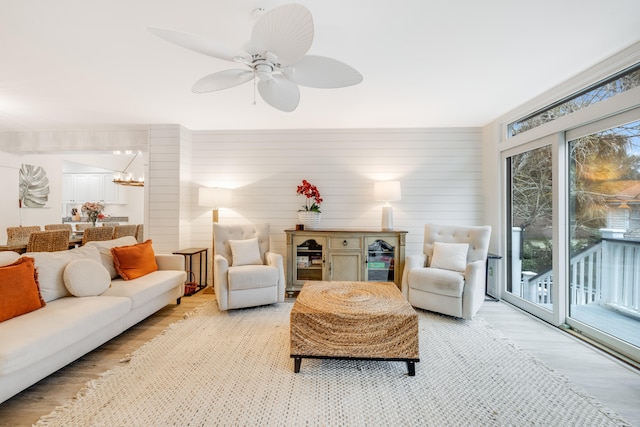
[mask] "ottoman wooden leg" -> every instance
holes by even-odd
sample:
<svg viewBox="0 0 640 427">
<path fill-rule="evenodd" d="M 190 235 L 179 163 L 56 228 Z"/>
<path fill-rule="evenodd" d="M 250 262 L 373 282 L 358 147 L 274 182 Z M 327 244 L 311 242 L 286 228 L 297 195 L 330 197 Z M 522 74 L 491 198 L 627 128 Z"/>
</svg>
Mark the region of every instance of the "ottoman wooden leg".
<svg viewBox="0 0 640 427">
<path fill-rule="evenodd" d="M 300 357 L 295 357 L 294 360 L 294 373 L 299 373 L 300 369 L 301 363 L 302 358 Z"/>
<path fill-rule="evenodd" d="M 415 362 L 411 361 L 407 361 L 408 375 L 409 376 L 415 376 Z"/>
</svg>

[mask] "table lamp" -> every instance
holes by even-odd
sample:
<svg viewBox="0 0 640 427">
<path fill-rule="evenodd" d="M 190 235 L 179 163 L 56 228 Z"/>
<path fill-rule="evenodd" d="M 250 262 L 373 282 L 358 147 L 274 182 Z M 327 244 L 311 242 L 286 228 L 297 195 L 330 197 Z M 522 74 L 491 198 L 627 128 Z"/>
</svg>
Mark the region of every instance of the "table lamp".
<svg viewBox="0 0 640 427">
<path fill-rule="evenodd" d="M 381 227 L 383 231 L 389 231 L 393 230 L 393 211 L 389 202 L 394 201 L 401 200 L 401 187 L 399 181 L 382 181 L 374 183 L 374 193 L 376 201 L 384 201 L 385 205 L 383 206 L 382 215 Z"/>
<path fill-rule="evenodd" d="M 214 187 L 201 187 L 199 190 L 199 205 L 213 208 L 212 215 L 212 221 L 216 224 L 218 221 L 218 212 L 219 208 L 230 206 L 231 193 L 230 189 Z"/>
</svg>

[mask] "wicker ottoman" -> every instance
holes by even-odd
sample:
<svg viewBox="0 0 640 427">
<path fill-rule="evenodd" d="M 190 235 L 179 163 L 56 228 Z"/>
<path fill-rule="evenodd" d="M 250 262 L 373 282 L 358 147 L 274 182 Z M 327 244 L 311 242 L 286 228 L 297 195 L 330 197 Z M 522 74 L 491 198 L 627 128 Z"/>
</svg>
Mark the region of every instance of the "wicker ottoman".
<svg viewBox="0 0 640 427">
<path fill-rule="evenodd" d="M 390 282 L 306 282 L 299 294 L 290 314 L 290 354 L 294 361 L 294 372 L 299 372 L 302 358 L 368 359 L 406 362 L 409 376 L 415 376 L 415 362 L 419 362 L 418 333 L 418 319 L 415 311 L 402 295 L 395 284 Z"/>
</svg>

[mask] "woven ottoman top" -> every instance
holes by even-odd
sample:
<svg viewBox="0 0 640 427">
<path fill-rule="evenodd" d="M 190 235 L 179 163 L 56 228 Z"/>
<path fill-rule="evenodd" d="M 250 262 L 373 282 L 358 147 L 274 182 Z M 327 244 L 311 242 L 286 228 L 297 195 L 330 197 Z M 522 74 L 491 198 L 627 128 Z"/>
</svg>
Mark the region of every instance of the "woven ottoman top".
<svg viewBox="0 0 640 427">
<path fill-rule="evenodd" d="M 313 356 L 418 359 L 418 321 L 416 312 L 406 300 L 393 282 L 320 282 L 305 283 L 291 311 L 291 355 Z"/>
</svg>

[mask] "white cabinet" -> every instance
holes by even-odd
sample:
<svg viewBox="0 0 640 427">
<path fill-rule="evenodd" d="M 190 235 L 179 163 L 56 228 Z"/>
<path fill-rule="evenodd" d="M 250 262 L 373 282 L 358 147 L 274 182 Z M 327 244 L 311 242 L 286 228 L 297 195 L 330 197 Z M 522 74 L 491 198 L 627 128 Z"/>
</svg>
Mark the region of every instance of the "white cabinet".
<svg viewBox="0 0 640 427">
<path fill-rule="evenodd" d="M 87 201 L 91 201 L 89 198 L 89 189 L 90 187 L 88 174 L 63 174 L 63 203 L 77 204 L 86 202 Z"/>
<path fill-rule="evenodd" d="M 126 204 L 126 193 L 120 190 L 119 186 L 112 182 L 113 178 L 111 174 L 63 174 L 63 186 L 62 191 L 63 197 L 63 203 L 72 204 L 79 204 L 87 202 L 100 202 L 108 204 Z"/>
<path fill-rule="evenodd" d="M 126 195 L 127 195 L 126 188 L 120 185 L 113 183 L 113 177 L 110 175 L 105 175 L 103 183 L 103 199 L 104 203 L 111 204 L 127 204 Z"/>
</svg>

